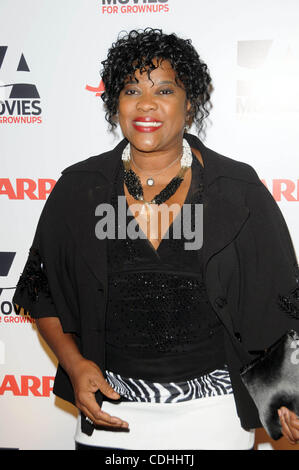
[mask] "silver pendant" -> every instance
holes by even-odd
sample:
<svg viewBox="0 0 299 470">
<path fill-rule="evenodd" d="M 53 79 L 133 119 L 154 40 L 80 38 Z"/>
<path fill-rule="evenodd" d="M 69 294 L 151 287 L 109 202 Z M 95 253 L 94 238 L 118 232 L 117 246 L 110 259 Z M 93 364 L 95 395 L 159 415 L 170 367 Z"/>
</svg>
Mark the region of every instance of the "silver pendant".
<svg viewBox="0 0 299 470">
<path fill-rule="evenodd" d="M 154 184 L 154 179 L 150 177 L 151 178 L 146 179 L 148 180 L 146 181 L 148 186 L 153 186 Z"/>
</svg>

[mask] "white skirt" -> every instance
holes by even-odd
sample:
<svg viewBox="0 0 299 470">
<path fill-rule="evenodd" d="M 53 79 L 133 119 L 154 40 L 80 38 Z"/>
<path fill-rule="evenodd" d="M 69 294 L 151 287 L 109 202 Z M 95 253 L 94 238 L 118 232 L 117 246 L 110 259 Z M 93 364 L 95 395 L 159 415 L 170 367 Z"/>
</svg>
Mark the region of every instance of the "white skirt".
<svg viewBox="0 0 299 470">
<path fill-rule="evenodd" d="M 91 437 L 81 432 L 81 418 L 79 414 L 75 436 L 75 441 L 86 445 L 135 450 L 182 450 L 186 449 L 199 450 L 247 450 L 253 447 L 255 438 L 255 431 L 242 429 L 237 413 L 233 393 L 195 399 L 176 403 L 126 402 L 111 403 L 107 401 L 103 401 L 102 410 L 112 415 L 127 421 L 129 425 L 129 430 L 119 430 L 95 429 Z"/>
</svg>

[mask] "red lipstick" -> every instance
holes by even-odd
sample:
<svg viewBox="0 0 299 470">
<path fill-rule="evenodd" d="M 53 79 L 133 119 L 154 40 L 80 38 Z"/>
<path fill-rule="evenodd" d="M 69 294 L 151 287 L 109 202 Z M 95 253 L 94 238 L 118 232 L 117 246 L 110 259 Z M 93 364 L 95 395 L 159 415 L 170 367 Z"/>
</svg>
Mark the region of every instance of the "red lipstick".
<svg viewBox="0 0 299 470">
<path fill-rule="evenodd" d="M 147 132 L 145 133 L 153 132 L 159 129 L 160 129 L 163 124 L 162 122 L 158 120 L 151 117 L 146 117 L 142 116 L 144 117 L 138 117 L 134 119 L 132 123 L 134 128 L 138 131 L 141 132 Z"/>
</svg>

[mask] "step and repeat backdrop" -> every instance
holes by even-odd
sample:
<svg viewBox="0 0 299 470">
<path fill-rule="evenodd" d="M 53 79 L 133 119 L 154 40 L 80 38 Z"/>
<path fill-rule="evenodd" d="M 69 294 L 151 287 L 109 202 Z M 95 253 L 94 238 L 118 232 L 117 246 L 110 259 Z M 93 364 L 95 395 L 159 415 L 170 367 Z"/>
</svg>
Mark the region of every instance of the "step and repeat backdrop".
<svg viewBox="0 0 299 470">
<path fill-rule="evenodd" d="M 108 134 L 101 97 L 102 88 L 99 71 L 108 49 L 121 31 L 149 27 L 158 27 L 169 33 L 174 32 L 185 38 L 190 38 L 202 58 L 208 65 L 213 79 L 212 108 L 204 141 L 211 148 L 234 159 L 246 162 L 253 166 L 278 203 L 288 224 L 295 247 L 298 253 L 299 218 L 298 124 L 299 118 L 299 39 L 298 26 L 299 4 L 297 0 L 210 0 L 65 0 L 1 0 L 0 5 L 0 162 L 1 243 L 0 248 L 0 447 L 21 449 L 74 449 L 74 435 L 77 413 L 75 407 L 54 396 L 52 391 L 57 362 L 55 357 L 37 332 L 35 323 L 27 313 L 14 312 L 12 305 L 14 289 L 24 266 L 41 211 L 62 170 L 73 163 L 108 150 L 122 138 L 120 131 Z M 262 429 L 256 432 L 256 445 L 277 449 L 296 449 L 283 438 L 276 442 L 270 440 Z"/>
</svg>

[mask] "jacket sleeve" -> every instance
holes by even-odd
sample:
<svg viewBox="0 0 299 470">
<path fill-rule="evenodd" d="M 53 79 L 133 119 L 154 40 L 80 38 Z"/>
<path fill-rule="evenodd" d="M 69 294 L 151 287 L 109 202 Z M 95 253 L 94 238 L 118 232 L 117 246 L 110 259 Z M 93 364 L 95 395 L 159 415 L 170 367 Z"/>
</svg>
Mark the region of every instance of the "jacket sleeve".
<svg viewBox="0 0 299 470">
<path fill-rule="evenodd" d="M 299 332 L 299 275 L 297 258 L 293 244 L 286 222 L 278 205 L 266 186 L 260 180 L 255 184 L 249 185 L 246 197 L 246 204 L 250 212 L 246 228 L 239 241 L 239 254 L 241 261 L 241 276 L 240 305 L 243 320 L 242 327 L 245 344 L 247 337 L 248 349 L 262 349 L 271 345 L 287 331 L 292 328 Z"/>
<path fill-rule="evenodd" d="M 24 308 L 33 318 L 52 317 L 59 317 L 64 332 L 78 332 L 79 326 L 77 307 L 71 276 L 71 261 L 75 256 L 75 251 L 73 241 L 66 223 L 70 194 L 67 176 L 63 175 L 56 183 L 45 204 L 40 217 L 26 263 L 17 285 L 13 299 L 14 309 Z"/>
</svg>

